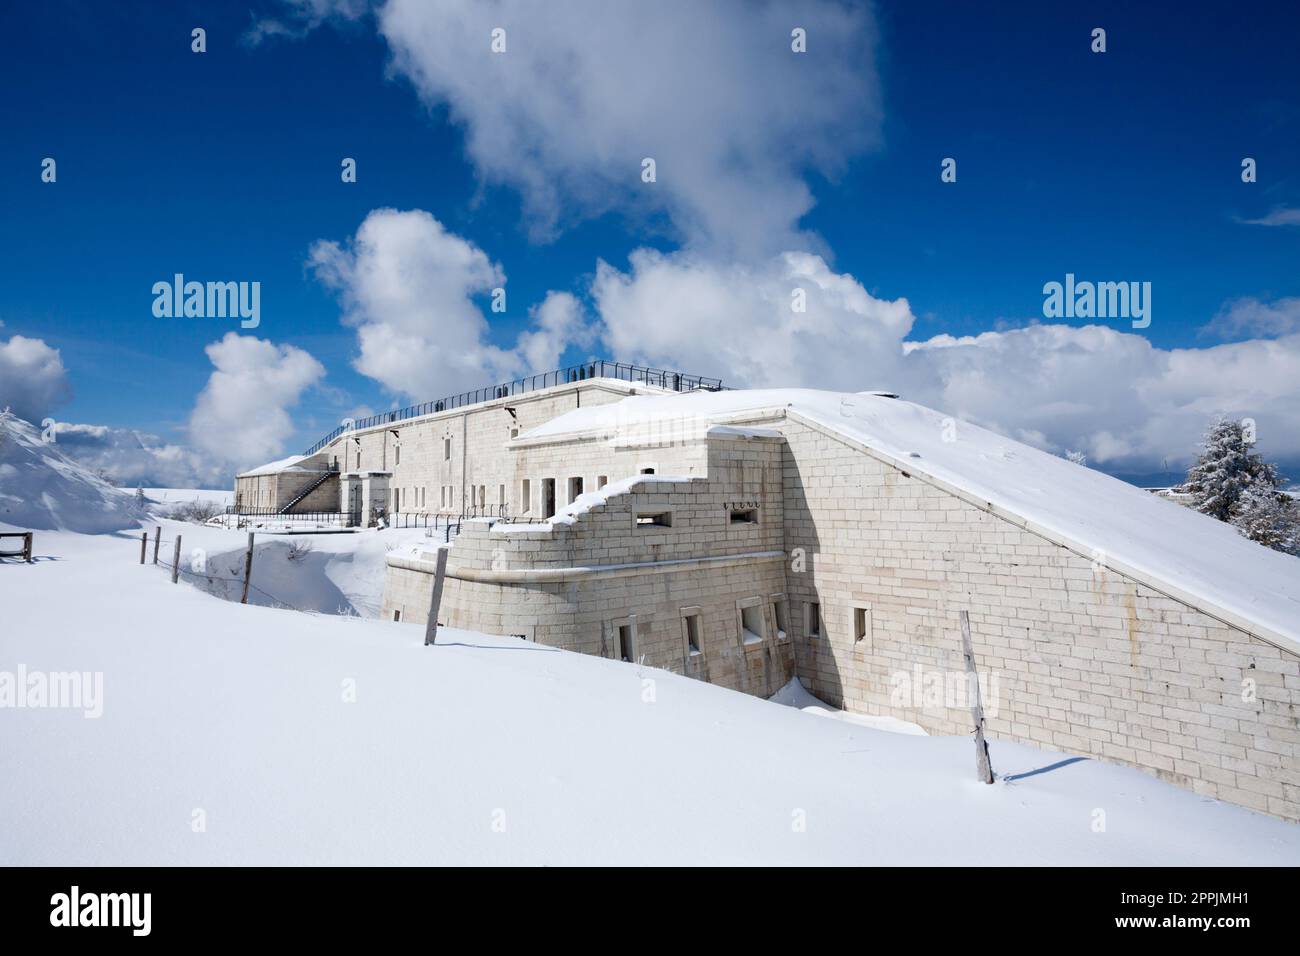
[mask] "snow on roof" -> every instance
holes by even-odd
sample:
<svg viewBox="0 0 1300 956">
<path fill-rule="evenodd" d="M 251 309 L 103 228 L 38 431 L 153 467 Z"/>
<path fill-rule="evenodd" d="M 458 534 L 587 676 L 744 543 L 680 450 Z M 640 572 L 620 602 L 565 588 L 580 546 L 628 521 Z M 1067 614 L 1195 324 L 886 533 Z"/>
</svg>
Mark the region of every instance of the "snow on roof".
<svg viewBox="0 0 1300 956">
<path fill-rule="evenodd" d="M 686 476 L 652 475 L 638 474 L 610 483 L 595 491 L 583 493 L 549 519 L 545 521 L 533 523 L 498 523 L 493 526 L 495 530 L 508 534 L 549 530 L 555 525 L 574 525 L 578 517 L 605 503 L 610 497 L 630 492 L 642 484 L 657 483 L 687 483 L 694 479 Z"/>
<path fill-rule="evenodd" d="M 309 457 L 305 455 L 296 455 L 267 463 L 250 470 L 238 473 L 237 477 L 250 477 L 273 474 L 286 471 L 302 471 L 306 469 L 294 467 Z"/>
<path fill-rule="evenodd" d="M 915 403 L 883 396 L 804 389 L 767 389 L 632 398 L 569 412 L 521 436 L 522 442 L 580 437 L 616 437 L 619 432 L 649 430 L 683 422 L 733 421 L 785 413 L 855 444 L 915 475 L 924 476 L 1010 520 L 1226 621 L 1300 652 L 1300 562 L 1248 540 L 1227 525 L 1114 478 Z"/>
</svg>

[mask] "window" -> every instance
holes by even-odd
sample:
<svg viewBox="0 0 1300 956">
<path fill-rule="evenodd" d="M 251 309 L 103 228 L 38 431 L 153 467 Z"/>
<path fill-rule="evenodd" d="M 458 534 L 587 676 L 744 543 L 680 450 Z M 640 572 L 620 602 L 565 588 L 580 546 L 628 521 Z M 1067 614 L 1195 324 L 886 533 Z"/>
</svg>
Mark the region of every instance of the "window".
<svg viewBox="0 0 1300 956">
<path fill-rule="evenodd" d="M 393 609 L 392 614 L 392 622 L 401 622 L 401 609 Z"/>
<path fill-rule="evenodd" d="M 529 514 L 531 507 L 531 483 L 530 479 L 522 479 L 521 484 L 520 505 L 522 514 Z"/>
<path fill-rule="evenodd" d="M 608 483 L 608 477 L 604 475 L 597 476 L 597 489 L 604 488 Z"/>
<path fill-rule="evenodd" d="M 439 508 L 446 508 L 447 503 L 446 500 L 446 486 L 440 486 L 440 499 Z"/>
<path fill-rule="evenodd" d="M 701 621 L 701 612 L 699 608 L 687 608 L 682 611 L 683 634 L 686 656 L 698 655 L 702 653 Z"/>
<path fill-rule="evenodd" d="M 517 438 L 519 432 L 519 428 L 512 428 L 510 431 L 510 438 L 513 439 Z"/>
<path fill-rule="evenodd" d="M 618 645 L 616 652 L 618 659 L 627 662 L 635 661 L 634 650 L 634 640 L 633 625 L 630 623 L 618 625 L 616 633 Z"/>
<path fill-rule="evenodd" d="M 786 599 L 782 596 L 774 596 L 771 600 L 773 619 L 777 632 L 778 641 L 788 640 L 789 631 L 786 607 Z"/>
<path fill-rule="evenodd" d="M 672 527 L 672 517 L 671 512 L 659 512 L 657 513 L 640 513 L 635 516 L 635 524 L 637 528 L 662 527 Z"/>
<path fill-rule="evenodd" d="M 451 457 L 451 449 L 452 439 L 449 437 L 444 437 L 444 461 L 450 461 Z"/>
<path fill-rule="evenodd" d="M 486 485 L 481 485 L 479 488 L 479 505 L 480 509 L 484 509 L 486 506 Z"/>
<path fill-rule="evenodd" d="M 499 484 L 499 498 L 498 505 L 502 508 L 504 508 L 506 501 L 506 486 L 503 484 Z"/>
<path fill-rule="evenodd" d="M 805 625 L 807 636 L 811 638 L 816 638 L 821 636 L 821 624 L 820 605 L 815 602 L 809 602 L 806 604 Z"/>
<path fill-rule="evenodd" d="M 733 508 L 729 510 L 729 524 L 733 526 L 739 525 L 754 524 L 758 523 L 758 511 L 756 508 L 740 509 Z"/>
<path fill-rule="evenodd" d="M 548 519 L 554 516 L 556 510 L 555 493 L 555 479 L 551 478 L 545 478 L 542 483 L 542 515 L 543 519 Z"/>
<path fill-rule="evenodd" d="M 571 477 L 568 481 L 568 500 L 571 504 L 583 493 L 584 483 L 582 477 Z"/>
<path fill-rule="evenodd" d="M 395 445 L 394 452 L 395 450 L 395 465 L 400 465 L 400 454 L 401 448 L 400 443 Z"/>
<path fill-rule="evenodd" d="M 757 645 L 763 642 L 765 634 L 765 626 L 763 616 L 763 602 L 761 598 L 752 598 L 738 602 L 738 606 L 740 622 L 740 638 L 743 645 Z"/>
<path fill-rule="evenodd" d="M 644 467 L 640 469 L 640 474 L 645 475 L 654 475 L 656 472 L 654 467 Z"/>
<path fill-rule="evenodd" d="M 853 607 L 853 631 L 855 647 L 870 648 L 871 629 L 872 623 L 870 605 Z"/>
</svg>

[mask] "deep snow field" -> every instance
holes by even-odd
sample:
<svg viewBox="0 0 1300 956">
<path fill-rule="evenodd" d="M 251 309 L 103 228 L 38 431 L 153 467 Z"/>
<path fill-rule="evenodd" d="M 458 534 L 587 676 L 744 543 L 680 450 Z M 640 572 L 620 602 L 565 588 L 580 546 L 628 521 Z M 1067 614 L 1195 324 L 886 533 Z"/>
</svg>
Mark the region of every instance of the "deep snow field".
<svg viewBox="0 0 1300 956">
<path fill-rule="evenodd" d="M 0 864 L 761 864 L 1300 864 L 1300 828 L 1166 785 L 1140 772 L 993 740 L 996 785 L 976 783 L 971 739 L 909 735 L 839 718 L 796 686 L 777 695 L 798 706 L 782 706 L 655 670 L 485 635 L 443 629 L 438 647 L 423 647 L 423 628 L 357 617 L 240 605 L 170 579 L 163 567 L 139 566 L 139 533 L 36 532 L 35 564 L 0 563 L 0 672 L 102 672 L 102 715 L 92 719 L 73 709 L 0 709 Z M 311 537 L 326 572 L 264 555 L 297 539 L 260 540 L 253 581 L 286 592 L 290 584 L 258 572 L 303 576 L 302 597 L 330 579 L 358 613 L 378 601 L 373 573 L 385 550 L 423 532 L 387 532 Z M 242 549 L 245 534 L 166 522 L 163 529 L 217 556 Z"/>
</svg>

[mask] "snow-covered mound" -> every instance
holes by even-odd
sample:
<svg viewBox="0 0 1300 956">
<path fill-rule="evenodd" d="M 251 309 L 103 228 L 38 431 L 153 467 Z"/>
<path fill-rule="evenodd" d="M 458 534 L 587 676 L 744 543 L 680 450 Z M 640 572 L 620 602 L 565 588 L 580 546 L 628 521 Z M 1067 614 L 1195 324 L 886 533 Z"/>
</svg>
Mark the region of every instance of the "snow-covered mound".
<svg viewBox="0 0 1300 956">
<path fill-rule="evenodd" d="M 668 672 L 503 637 L 442 628 L 435 646 L 425 646 L 423 626 L 304 613 L 219 601 L 139 558 L 130 539 L 57 533 L 44 534 L 40 549 L 53 560 L 0 568 L 0 674 L 81 676 L 82 698 L 5 711 L 0 763 L 0 859 L 5 865 L 744 865 L 1296 865 L 1300 860 L 1300 827 L 1191 793 L 1132 769 L 997 740 L 990 743 L 997 784 L 977 782 L 970 736 L 910 736 L 796 710 Z M 1106 833 L 1093 831 L 1096 807 L 1106 809 Z M 792 698 L 804 708 L 819 704 L 805 695 Z M 318 546 L 359 536 L 324 536 Z"/>
<path fill-rule="evenodd" d="M 133 496 L 112 486 L 60 452 L 56 443 L 43 441 L 40 431 L 30 423 L 7 412 L 0 412 L 0 523 L 24 529 L 47 530 L 67 530 L 88 533 L 108 532 L 136 527 L 140 515 Z"/>
</svg>

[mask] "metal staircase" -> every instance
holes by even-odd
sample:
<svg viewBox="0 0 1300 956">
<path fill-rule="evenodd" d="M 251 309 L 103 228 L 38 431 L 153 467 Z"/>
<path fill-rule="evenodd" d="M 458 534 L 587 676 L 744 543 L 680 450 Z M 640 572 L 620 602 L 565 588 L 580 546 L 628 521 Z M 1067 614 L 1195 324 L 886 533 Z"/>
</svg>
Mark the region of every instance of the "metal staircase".
<svg viewBox="0 0 1300 956">
<path fill-rule="evenodd" d="M 332 469 L 322 474 L 313 482 L 289 502 L 279 510 L 280 514 L 290 514 L 295 507 L 328 480 L 332 477 L 337 477 L 339 471 Z"/>
</svg>

